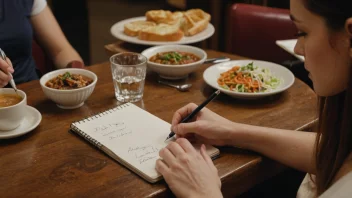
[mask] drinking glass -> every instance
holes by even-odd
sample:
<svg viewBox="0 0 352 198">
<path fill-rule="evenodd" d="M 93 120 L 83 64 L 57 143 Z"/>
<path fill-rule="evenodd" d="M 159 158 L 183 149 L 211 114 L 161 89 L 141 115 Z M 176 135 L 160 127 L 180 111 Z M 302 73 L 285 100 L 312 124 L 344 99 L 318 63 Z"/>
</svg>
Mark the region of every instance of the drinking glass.
<svg viewBox="0 0 352 198">
<path fill-rule="evenodd" d="M 130 52 L 125 52 L 114 55 L 110 58 L 112 75 L 115 91 L 115 95 L 117 100 L 121 102 L 136 102 L 142 99 L 143 95 L 146 74 L 147 58 L 141 54 Z"/>
</svg>

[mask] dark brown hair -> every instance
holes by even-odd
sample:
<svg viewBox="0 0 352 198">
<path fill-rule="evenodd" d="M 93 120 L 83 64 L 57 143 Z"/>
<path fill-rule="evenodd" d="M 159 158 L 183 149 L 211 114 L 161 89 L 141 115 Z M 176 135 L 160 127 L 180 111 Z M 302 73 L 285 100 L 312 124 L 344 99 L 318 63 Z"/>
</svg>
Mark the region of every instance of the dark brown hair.
<svg viewBox="0 0 352 198">
<path fill-rule="evenodd" d="M 315 181 L 316 183 L 318 195 L 322 194 L 326 190 L 330 187 L 335 176 L 352 150 L 352 78 L 352 68 L 348 86 L 346 90 L 334 96 L 322 97 L 319 100 L 319 121 L 315 147 L 316 167 L 317 172 Z M 314 13 L 323 17 L 329 30 L 334 31 L 339 31 L 344 30 L 346 20 L 350 17 L 352 17 L 352 0 L 304 0 L 306 4 L 307 9 Z"/>
</svg>

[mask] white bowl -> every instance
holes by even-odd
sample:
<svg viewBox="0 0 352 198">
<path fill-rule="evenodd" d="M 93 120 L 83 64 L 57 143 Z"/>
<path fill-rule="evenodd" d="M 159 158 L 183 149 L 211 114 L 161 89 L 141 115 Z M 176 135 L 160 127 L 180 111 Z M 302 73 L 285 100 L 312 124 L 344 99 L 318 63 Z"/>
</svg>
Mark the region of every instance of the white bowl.
<svg viewBox="0 0 352 198">
<path fill-rule="evenodd" d="M 189 74 L 193 72 L 206 60 L 207 56 L 206 52 L 203 50 L 199 48 L 185 45 L 162 45 L 164 46 L 160 46 L 152 47 L 147 49 L 142 52 L 142 55 L 146 56 L 148 60 L 148 68 L 149 68 L 153 71 L 159 74 L 160 77 L 168 79 L 179 79 L 186 78 Z M 169 51 L 179 51 L 184 52 L 191 53 L 199 57 L 201 59 L 198 61 L 193 63 L 181 65 L 169 65 L 156 63 L 149 61 L 150 58 L 158 53 L 164 52 L 168 52 Z"/>
<path fill-rule="evenodd" d="M 58 107 L 65 109 L 74 109 L 82 106 L 85 100 L 90 96 L 94 89 L 98 79 L 96 75 L 93 72 L 83 69 L 66 68 L 68 69 L 62 69 L 53 71 L 44 75 L 40 80 L 40 84 L 45 95 L 50 99 L 56 103 Z M 50 80 L 61 74 L 64 74 L 65 72 L 69 72 L 72 74 L 80 74 L 88 77 L 94 80 L 90 85 L 85 87 L 76 89 L 68 90 L 60 90 L 47 87 L 45 84 Z"/>
<path fill-rule="evenodd" d="M 284 91 L 292 86 L 294 82 L 295 78 L 292 72 L 283 66 L 273 63 L 264 61 L 252 60 L 236 60 L 232 61 L 220 63 L 207 68 L 203 74 L 203 78 L 207 84 L 216 89 L 218 89 L 222 92 L 235 98 L 249 99 L 253 99 L 265 97 L 279 93 Z M 217 81 L 221 73 L 225 72 L 235 66 L 245 66 L 253 61 L 255 66 L 262 68 L 266 68 L 270 70 L 272 75 L 278 78 L 282 81 L 280 85 L 274 90 L 270 92 L 250 93 L 244 93 L 232 91 L 223 88 L 218 85 Z"/>
</svg>

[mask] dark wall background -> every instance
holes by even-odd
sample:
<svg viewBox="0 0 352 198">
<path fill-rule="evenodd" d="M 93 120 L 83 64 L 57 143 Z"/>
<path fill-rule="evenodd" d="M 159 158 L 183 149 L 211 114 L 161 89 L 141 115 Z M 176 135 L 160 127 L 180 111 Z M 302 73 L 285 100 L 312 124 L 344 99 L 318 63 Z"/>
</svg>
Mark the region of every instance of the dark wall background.
<svg viewBox="0 0 352 198">
<path fill-rule="evenodd" d="M 82 57 L 86 65 L 90 65 L 90 59 L 89 30 L 88 11 L 87 4 L 86 0 L 52 0 L 52 10 L 60 25 L 67 38 L 72 45 L 78 52 Z"/>
</svg>

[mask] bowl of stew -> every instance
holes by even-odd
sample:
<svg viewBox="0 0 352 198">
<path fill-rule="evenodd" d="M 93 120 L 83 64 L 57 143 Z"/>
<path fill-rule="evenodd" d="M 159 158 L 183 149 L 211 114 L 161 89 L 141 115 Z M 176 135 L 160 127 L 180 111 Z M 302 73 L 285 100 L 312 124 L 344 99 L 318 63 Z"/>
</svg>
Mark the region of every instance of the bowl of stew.
<svg viewBox="0 0 352 198">
<path fill-rule="evenodd" d="M 168 79 L 179 79 L 186 78 L 189 74 L 193 72 L 206 60 L 207 56 L 206 52 L 199 48 L 191 46 L 183 45 L 164 45 L 148 48 L 141 53 L 148 58 L 148 68 L 153 71 L 159 74 L 160 77 Z"/>
<path fill-rule="evenodd" d="M 46 96 L 57 104 L 57 106 L 63 109 L 73 109 L 81 107 L 84 103 L 89 97 L 92 93 L 98 80 L 97 76 L 93 72 L 83 69 L 67 68 L 53 71 L 42 76 L 40 80 L 40 84 L 42 89 Z"/>
</svg>

